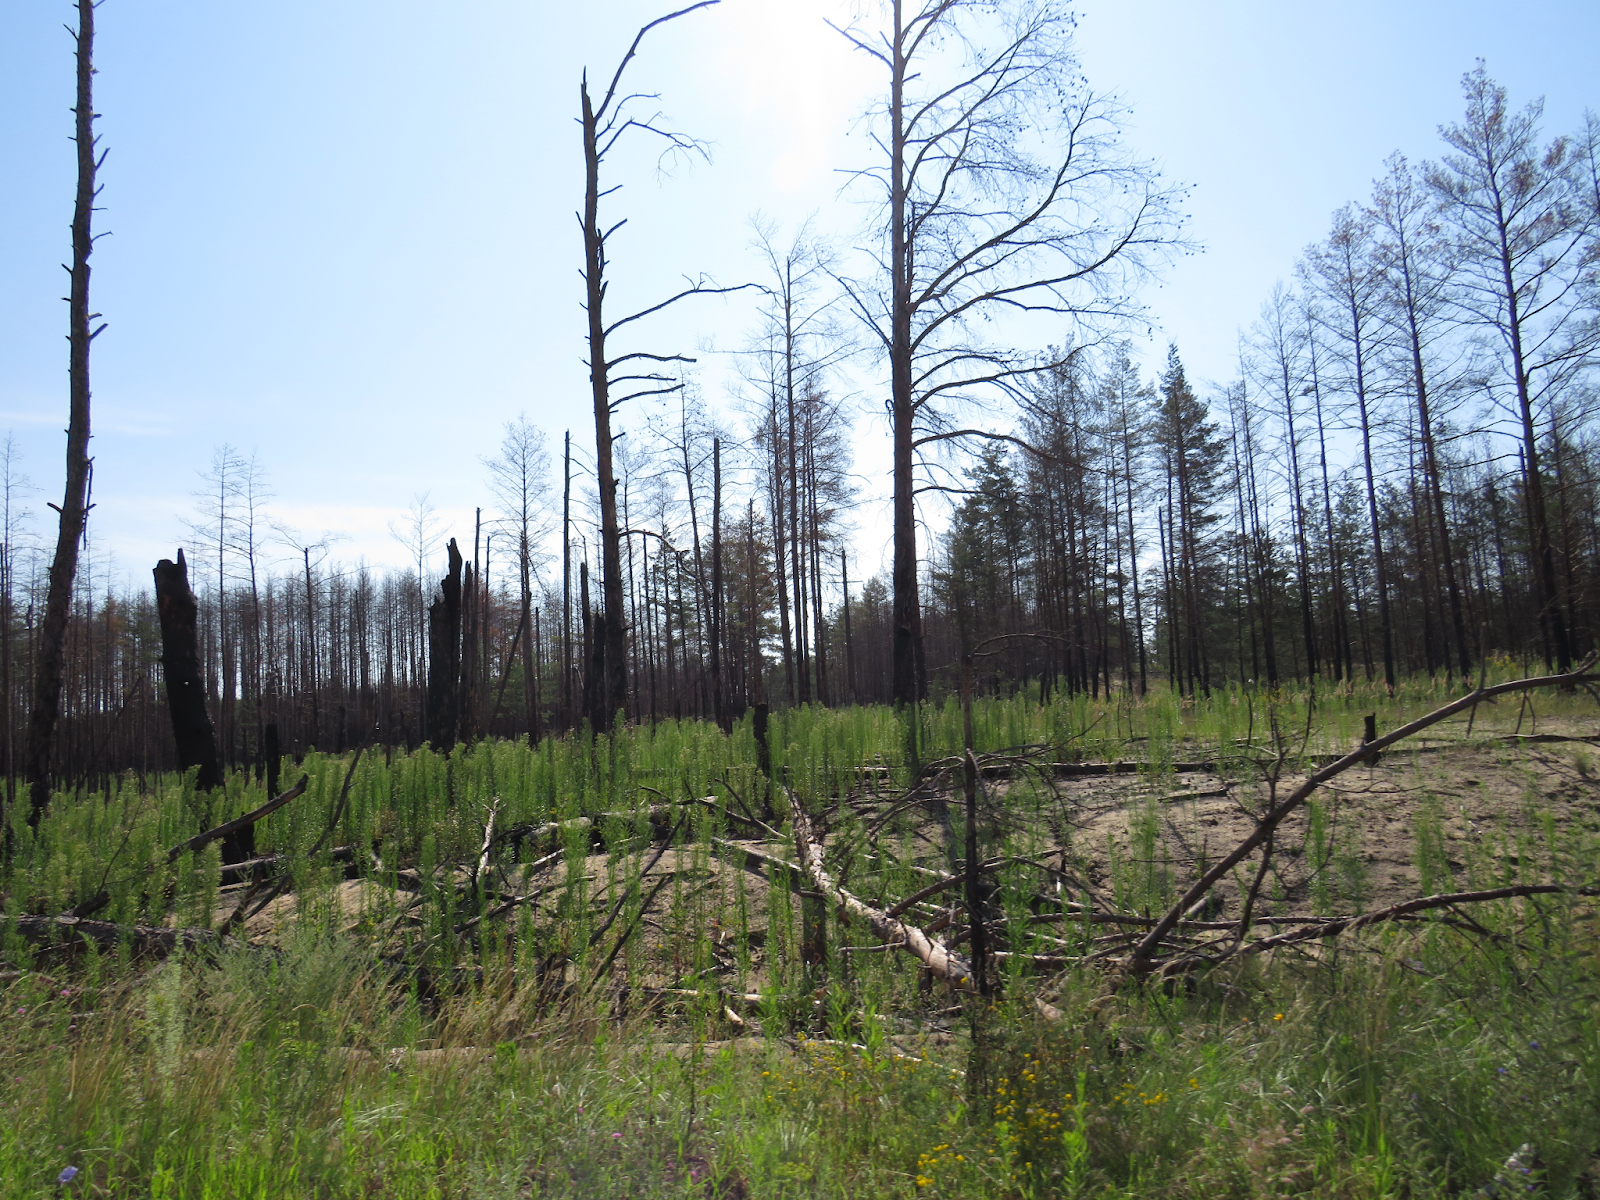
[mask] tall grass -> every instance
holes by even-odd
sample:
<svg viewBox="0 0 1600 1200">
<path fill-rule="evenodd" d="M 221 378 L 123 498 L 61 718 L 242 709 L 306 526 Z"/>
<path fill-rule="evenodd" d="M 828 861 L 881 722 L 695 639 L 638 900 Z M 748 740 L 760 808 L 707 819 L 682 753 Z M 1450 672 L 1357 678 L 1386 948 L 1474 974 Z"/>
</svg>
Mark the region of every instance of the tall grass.
<svg viewBox="0 0 1600 1200">
<path fill-rule="evenodd" d="M 47 1196 L 63 1167 L 79 1168 L 71 1190 L 84 1195 L 220 1196 L 965 1196 L 1449 1196 L 1471 1193 L 1524 1141 L 1539 1144 L 1543 1195 L 1581 1195 L 1590 1154 L 1600 1145 L 1600 966 L 1568 910 L 1553 906 L 1539 946 L 1396 938 L 1331 970 L 1250 964 L 1209 980 L 1195 994 L 1132 996 L 1107 1020 L 1079 1016 L 1094 980 L 1075 980 L 1064 1000 L 1068 1021 L 1047 1027 L 1020 1011 L 992 1014 L 982 1095 L 960 1073 L 974 1069 L 971 1047 L 887 1040 L 889 995 L 867 983 L 836 1009 L 828 1042 L 768 1040 L 743 1053 L 708 1041 L 724 1031 L 708 1011 L 654 1024 L 597 1008 L 546 1015 L 503 975 L 433 1003 L 374 967 L 361 946 L 307 931 L 272 958 L 237 950 L 130 973 L 102 963 L 65 986 L 30 973 L 5 990 L 9 1030 L 0 1047 L 0 1196 Z M 1507 932 L 1519 924 L 1510 912 L 1478 915 Z"/>
<path fill-rule="evenodd" d="M 64 1193 L 170 1196 L 912 1195 L 1451 1196 L 1483 1186 L 1521 1142 L 1538 1143 L 1545 1195 L 1585 1195 L 1589 1156 L 1600 1149 L 1600 964 L 1593 910 L 1565 897 L 1475 906 L 1471 932 L 1442 924 L 1389 928 L 1268 961 L 1241 961 L 1185 989 L 1132 992 L 1090 1015 L 1100 976 L 1074 967 L 1050 983 L 1064 1021 L 1042 1024 L 1026 1005 L 1021 956 L 1003 961 L 1007 997 L 993 1012 L 955 1010 L 905 957 L 879 952 L 827 912 L 826 961 L 803 963 L 804 907 L 779 866 L 759 886 L 741 871 L 712 872 L 710 839 L 749 833 L 722 814 L 764 807 L 753 732 L 679 721 L 617 734 L 420 752 L 306 757 L 307 793 L 257 825 L 258 851 L 281 855 L 294 876 L 295 915 L 271 948 L 234 946 L 165 960 L 27 946 L 1 922 L 0 1196 Z M 979 753 L 1040 746 L 1054 761 L 1137 758 L 1153 783 L 1193 759 L 1241 770 L 1264 755 L 1349 749 L 1368 711 L 1389 727 L 1446 699 L 1442 683 L 1410 680 L 1394 699 L 1362 684 L 1342 691 L 1220 692 L 1208 700 L 984 698 L 973 711 Z M 166 848 L 266 798 L 242 773 L 209 797 L 181 776 L 56 797 L 36 835 L 19 823 L 4 879 L 5 913 L 54 913 L 106 886 L 105 919 L 207 925 L 239 895 L 219 899 L 217 847 L 167 863 Z M 906 896 L 963 836 L 960 811 L 932 845 L 915 821 L 889 825 L 875 855 L 841 793 L 905 788 L 914 768 L 959 752 L 960 712 L 948 701 L 909 715 L 878 707 L 774 714 L 772 764 L 801 803 L 830 809 L 838 873 L 869 898 Z M 1596 831 L 1545 812 L 1533 782 L 1466 846 L 1446 836 L 1453 798 L 1425 773 L 1413 843 L 1421 889 L 1540 881 L 1593 882 Z M 983 851 L 1031 861 L 1047 847 L 1073 849 L 1061 798 L 1045 777 L 1021 774 L 980 813 Z M 1361 905 L 1367 884 L 1357 829 L 1333 803 L 1311 806 L 1297 847 L 1318 912 Z M 1193 864 L 1172 862 L 1154 804 L 1130 811 L 1127 840 L 1107 853 L 1108 888 L 1128 912 L 1169 905 Z M 1038 868 L 1023 860 L 997 871 L 994 907 L 1014 951 L 1061 955 L 1088 950 L 1104 929 L 1038 908 Z M 491 808 L 497 828 L 556 826 L 561 865 L 532 878 L 513 860 L 472 892 L 459 863 L 476 861 Z M 456 935 L 499 894 L 549 888 L 537 921 L 528 905 Z M 1539 695 L 1539 719 L 1590 719 L 1573 696 Z M 646 878 L 645 849 L 664 826 L 677 829 L 672 859 Z M 1518 712 L 1479 714 L 1478 730 L 1512 728 Z M 726 992 L 761 994 L 736 1012 Z M 547 858 L 550 841 L 510 856 Z"/>
</svg>

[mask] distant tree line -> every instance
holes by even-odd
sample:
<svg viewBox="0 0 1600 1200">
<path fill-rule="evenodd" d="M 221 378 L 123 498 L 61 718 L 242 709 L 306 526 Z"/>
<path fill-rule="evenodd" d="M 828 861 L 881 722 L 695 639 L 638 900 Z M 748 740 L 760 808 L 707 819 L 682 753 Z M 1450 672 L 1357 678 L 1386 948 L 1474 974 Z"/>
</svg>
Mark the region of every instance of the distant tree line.
<svg viewBox="0 0 1600 1200">
<path fill-rule="evenodd" d="M 819 237 L 757 224 L 763 279 L 729 288 L 701 280 L 637 312 L 614 313 L 610 159 L 640 137 L 692 154 L 701 143 L 633 112 L 623 74 L 656 22 L 641 30 L 604 89 L 583 84 L 585 297 L 596 437 L 593 456 L 517 417 L 485 461 L 484 502 L 473 528 L 444 530 L 425 493 L 395 528 L 409 565 L 387 570 L 337 559 L 335 537 L 306 538 L 272 524 L 264 465 L 222 446 L 202 477 L 178 586 L 193 588 L 198 671 L 221 765 L 266 771 L 281 753 L 524 737 L 689 716 L 728 725 L 753 707 L 917 702 L 954 686 L 957 661 L 975 653 L 979 688 L 1052 697 L 1380 679 L 1421 671 L 1466 678 L 1494 654 L 1571 666 L 1600 636 L 1600 451 L 1594 418 L 1600 338 L 1600 123 L 1545 141 L 1537 104 L 1516 111 L 1481 66 L 1465 78 L 1466 111 L 1434 164 L 1389 159 L 1369 201 L 1344 207 L 1247 331 L 1232 381 L 1193 382 L 1174 346 L 1154 379 L 1143 375 L 1122 332 L 1136 312 L 1130 289 L 1178 240 L 1177 195 L 1117 147 L 1115 109 L 1071 81 L 1067 15 L 1052 4 L 895 6 L 892 28 L 840 31 L 886 70 L 886 97 L 871 115 L 886 159 L 856 177 L 882 193 L 873 272 L 851 275 Z M 80 514 L 62 514 L 71 598 L 27 532 L 27 484 L 7 444 L 0 571 L 0 664 L 7 791 L 40 774 L 79 787 L 178 765 L 164 698 L 162 626 L 151 591 L 105 586 Z M 738 395 L 717 412 L 700 396 L 688 356 L 632 340 L 650 316 L 684 300 L 739 291 L 760 296 Z M 893 513 L 881 574 L 852 558 L 854 383 L 867 360 L 886 367 Z M 1062 337 L 1043 349 L 998 344 L 988 318 L 1009 311 L 1052 322 Z M 59 714 L 45 767 L 25 761 L 30 714 L 59 670 Z M 967 65 L 943 88 L 939 45 L 966 47 Z M 87 372 L 87 294 L 73 309 Z"/>
</svg>

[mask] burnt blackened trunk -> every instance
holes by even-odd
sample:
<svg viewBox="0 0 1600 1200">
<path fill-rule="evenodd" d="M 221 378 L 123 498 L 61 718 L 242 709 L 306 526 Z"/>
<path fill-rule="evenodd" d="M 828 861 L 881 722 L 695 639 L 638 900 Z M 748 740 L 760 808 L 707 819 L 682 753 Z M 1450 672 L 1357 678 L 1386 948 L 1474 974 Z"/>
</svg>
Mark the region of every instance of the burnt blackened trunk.
<svg viewBox="0 0 1600 1200">
<path fill-rule="evenodd" d="M 475 741 L 479 734 L 477 723 L 479 668 L 479 639 L 482 594 L 479 585 L 479 572 L 475 564 L 467 564 L 464 570 L 462 602 L 463 631 L 459 647 L 457 740 L 469 743 Z"/>
<path fill-rule="evenodd" d="M 279 794 L 281 757 L 282 752 L 278 726 L 275 721 L 266 723 L 263 738 L 263 754 L 265 761 L 265 776 L 268 795 L 275 796 Z"/>
<path fill-rule="evenodd" d="M 214 790 L 221 782 L 214 729 L 206 709 L 204 684 L 201 675 L 197 633 L 198 605 L 188 583 L 185 556 L 180 548 L 176 561 L 161 559 L 153 570 L 158 615 L 163 644 L 162 662 L 168 702 L 180 769 L 198 768 L 197 788 L 202 791 Z"/>
<path fill-rule="evenodd" d="M 610 648 L 608 617 L 604 608 L 595 608 L 590 619 L 590 646 L 591 658 L 586 681 L 592 681 L 592 687 L 586 688 L 590 706 L 588 714 L 592 731 L 598 733 L 610 730 L 612 713 L 608 703 L 610 696 L 607 687 L 608 652 Z"/>
<path fill-rule="evenodd" d="M 589 720 L 595 707 L 595 689 L 604 685 L 597 677 L 590 661 L 595 657 L 591 619 L 592 611 L 589 594 L 587 560 L 579 562 L 579 603 L 581 640 L 579 665 L 582 677 L 580 691 L 581 719 Z M 603 660 L 603 647 L 598 656 Z"/>
<path fill-rule="evenodd" d="M 459 700 L 462 603 L 462 574 L 463 560 L 455 541 L 451 539 L 448 545 L 448 574 L 440 581 L 441 597 L 430 605 L 428 611 L 428 633 L 429 657 L 426 702 L 426 725 L 429 741 L 436 751 L 448 753 L 456 743 L 459 723 Z"/>
</svg>

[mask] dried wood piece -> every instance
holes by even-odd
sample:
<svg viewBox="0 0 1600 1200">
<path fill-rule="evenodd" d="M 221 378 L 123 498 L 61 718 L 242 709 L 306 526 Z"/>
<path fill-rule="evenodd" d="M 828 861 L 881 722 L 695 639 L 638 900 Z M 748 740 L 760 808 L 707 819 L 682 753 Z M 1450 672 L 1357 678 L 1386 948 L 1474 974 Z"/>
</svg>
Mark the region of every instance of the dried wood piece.
<svg viewBox="0 0 1600 1200">
<path fill-rule="evenodd" d="M 1540 687 L 1572 687 L 1600 682 L 1594 670 L 1597 656 L 1592 654 L 1572 671 L 1557 675 L 1521 679 L 1486 687 L 1481 685 L 1469 693 L 1376 739 L 1370 740 L 1310 775 L 1298 788 L 1262 816 L 1251 833 L 1191 885 L 1184 895 L 1164 914 L 1137 945 L 1122 966 L 1126 973 L 1138 977 L 1157 969 L 1156 959 L 1164 940 L 1195 905 L 1255 851 L 1268 845 L 1280 823 L 1303 805 L 1317 789 L 1349 769 L 1367 762 L 1371 756 L 1448 718 L 1503 694 L 1526 693 Z"/>
<path fill-rule="evenodd" d="M 109 922 L 86 920 L 65 913 L 58 916 L 34 916 L 0 917 L 0 922 L 8 922 L 21 937 L 34 942 L 49 943 L 73 936 L 85 937 L 103 947 L 115 948 L 125 940 L 131 943 L 136 952 L 166 954 L 179 948 L 192 949 L 217 943 L 218 935 L 210 931 L 197 929 L 175 929 L 137 925 L 126 926 Z"/>
<path fill-rule="evenodd" d="M 227 837 L 251 825 L 292 801 L 306 791 L 309 781 L 308 775 L 302 775 L 299 781 L 290 789 L 254 810 L 197 835 L 171 848 L 167 855 L 168 864 L 174 862 L 185 853 L 200 850 L 213 841 Z M 246 863 L 231 864 L 236 867 L 245 867 Z M 268 861 L 263 858 L 251 861 Z"/>
<path fill-rule="evenodd" d="M 955 990 L 976 993 L 978 989 L 971 964 L 963 957 L 935 942 L 916 926 L 888 916 L 846 891 L 833 880 L 823 861 L 822 848 L 807 816 L 797 800 L 791 794 L 790 801 L 792 826 L 802 867 L 815 886 L 841 909 L 866 923 L 874 935 L 886 943 L 901 946 L 916 956 L 933 975 L 949 984 Z"/>
</svg>

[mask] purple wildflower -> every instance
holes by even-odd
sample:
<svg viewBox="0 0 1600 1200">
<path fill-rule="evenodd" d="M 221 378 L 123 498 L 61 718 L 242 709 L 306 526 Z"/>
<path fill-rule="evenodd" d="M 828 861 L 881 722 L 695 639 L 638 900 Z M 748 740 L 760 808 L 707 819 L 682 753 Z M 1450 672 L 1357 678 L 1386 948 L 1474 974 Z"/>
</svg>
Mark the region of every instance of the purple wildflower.
<svg viewBox="0 0 1600 1200">
<path fill-rule="evenodd" d="M 77 1174 L 79 1169 L 76 1166 L 70 1165 L 62 1169 L 58 1176 L 57 1183 L 63 1185 L 69 1183 Z"/>
</svg>

